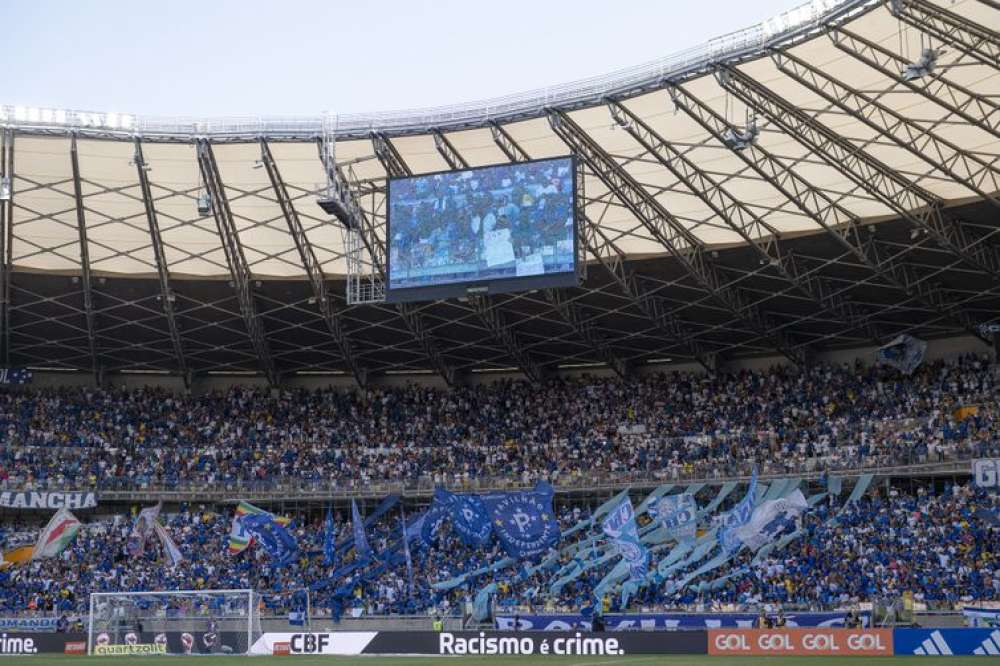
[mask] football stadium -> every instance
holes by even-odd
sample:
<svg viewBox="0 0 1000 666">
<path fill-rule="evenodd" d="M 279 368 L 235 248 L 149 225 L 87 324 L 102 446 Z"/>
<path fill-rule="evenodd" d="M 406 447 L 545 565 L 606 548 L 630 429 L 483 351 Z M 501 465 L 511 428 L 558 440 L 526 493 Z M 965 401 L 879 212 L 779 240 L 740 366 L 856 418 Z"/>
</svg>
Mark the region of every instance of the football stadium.
<svg viewBox="0 0 1000 666">
<path fill-rule="evenodd" d="M 182 654 L 205 664 L 289 656 L 307 663 L 382 663 L 621 664 L 837 664 L 919 657 L 933 664 L 977 663 L 1000 654 L 1000 10 L 996 0 L 814 0 L 769 19 L 642 64 L 550 87 L 460 104 L 390 112 L 186 117 L 0 103 L 0 655 L 32 655 L 36 663 L 151 663 Z"/>
</svg>

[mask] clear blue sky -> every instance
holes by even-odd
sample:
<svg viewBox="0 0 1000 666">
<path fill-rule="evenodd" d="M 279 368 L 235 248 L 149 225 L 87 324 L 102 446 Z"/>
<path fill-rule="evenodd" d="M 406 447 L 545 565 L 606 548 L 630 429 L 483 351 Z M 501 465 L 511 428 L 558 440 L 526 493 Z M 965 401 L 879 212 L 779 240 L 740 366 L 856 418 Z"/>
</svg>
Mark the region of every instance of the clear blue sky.
<svg viewBox="0 0 1000 666">
<path fill-rule="evenodd" d="M 376 111 L 464 102 L 570 81 L 658 58 L 754 23 L 800 4 L 804 0 L 506 0 L 500 3 L 477 0 L 384 0 L 372 2 L 216 0 L 154 2 L 135 0 L 0 0 L 4 33 L 0 103 L 163 115 L 318 114 L 322 112 Z"/>
</svg>

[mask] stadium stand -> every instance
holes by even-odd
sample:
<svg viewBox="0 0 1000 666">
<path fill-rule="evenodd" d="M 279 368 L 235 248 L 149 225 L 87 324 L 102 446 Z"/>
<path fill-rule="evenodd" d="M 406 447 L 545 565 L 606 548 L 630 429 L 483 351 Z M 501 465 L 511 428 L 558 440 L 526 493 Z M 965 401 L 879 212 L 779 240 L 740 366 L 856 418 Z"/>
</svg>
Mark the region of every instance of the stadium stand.
<svg viewBox="0 0 1000 666">
<path fill-rule="evenodd" d="M 585 486 L 597 483 L 734 476 L 757 464 L 764 473 L 849 469 L 985 457 L 998 453 L 997 386 L 986 357 L 966 356 L 927 364 L 910 378 L 900 378 L 894 369 L 875 366 L 816 366 L 802 373 L 782 369 L 721 375 L 659 374 L 627 382 L 604 379 L 555 380 L 539 385 L 515 381 L 447 391 L 420 386 L 366 390 L 287 391 L 274 398 L 269 391 L 239 388 L 203 396 L 177 396 L 154 390 L 73 389 L 5 392 L 0 397 L 0 481 L 9 489 L 249 489 L 314 488 L 361 489 L 374 483 L 401 482 L 404 487 L 488 487 L 546 479 L 559 486 Z"/>
<path fill-rule="evenodd" d="M 493 573 L 476 575 L 451 590 L 436 590 L 430 586 L 505 559 L 499 546 L 470 548 L 448 530 L 433 545 L 413 545 L 414 589 L 410 595 L 404 563 L 397 560 L 386 569 L 379 560 L 339 577 L 333 574 L 351 564 L 353 554 L 331 566 L 322 564 L 323 517 L 304 518 L 295 530 L 302 555 L 286 569 L 273 566 L 264 550 L 256 549 L 234 556 L 226 552 L 232 511 L 183 505 L 165 521 L 186 558 L 178 567 L 164 568 L 158 546 L 137 560 L 126 549 L 131 520 L 97 521 L 88 524 L 61 556 L 0 573 L 0 611 L 51 611 L 73 615 L 86 611 L 90 591 L 187 589 L 259 589 L 268 610 L 283 615 L 305 603 L 294 591 L 311 587 L 313 614 L 338 618 L 356 608 L 369 615 L 460 612 L 486 582 L 498 581 L 497 606 L 510 611 L 574 611 L 593 605 L 593 590 L 613 562 L 592 570 L 554 595 L 547 592 L 555 580 L 555 568 L 524 577 L 522 565 L 508 565 Z M 759 561 L 746 554 L 708 578 L 726 580 L 719 589 L 698 593 L 695 584 L 671 594 L 669 584 L 650 588 L 625 607 L 635 610 L 695 609 L 704 607 L 814 609 L 848 608 L 907 591 L 930 607 L 950 608 L 956 603 L 1000 600 L 1000 572 L 996 549 L 1000 530 L 975 513 L 981 509 L 997 511 L 998 500 L 966 485 L 948 485 L 938 493 L 928 487 L 876 489 L 840 511 L 836 503 L 822 503 L 803 520 L 801 536 Z M 375 551 L 383 554 L 399 529 L 396 513 L 373 527 L 369 537 Z M 567 529 L 588 509 L 579 505 L 560 510 L 560 523 Z M 605 611 L 621 610 L 620 598 L 607 594 Z M 350 534 L 350 523 L 336 521 L 337 534 Z M 678 580 L 687 572 L 681 569 L 671 579 Z M 837 525 L 827 522 L 836 511 Z"/>
<path fill-rule="evenodd" d="M 60 616 L 60 631 L 86 618 L 97 593 L 183 591 L 186 602 L 151 596 L 100 597 L 109 632 L 141 640 L 141 619 L 173 620 L 189 610 L 208 652 L 218 647 L 215 604 L 229 603 L 251 652 L 257 617 L 232 599 L 257 599 L 263 615 L 283 628 L 385 617 L 442 630 L 441 615 L 477 631 L 502 614 L 595 618 L 611 613 L 870 610 L 886 606 L 957 614 L 969 603 L 991 623 L 1000 613 L 1000 365 L 1000 13 L 994 0 L 816 0 L 791 12 L 661 61 L 550 89 L 449 108 L 305 118 L 167 118 L 0 105 L 0 550 L 0 620 Z M 429 300 L 392 298 L 392 260 L 412 263 Z M 522 290 L 502 281 L 445 283 L 450 272 L 538 278 Z M 390 235 L 391 182 L 413 177 L 397 214 L 413 217 Z M 45 501 L 72 494 L 96 498 L 73 508 Z M 928 635 L 911 652 L 950 649 Z M 996 632 L 969 650 L 1000 650 Z M 990 480 L 973 471 L 988 462 Z"/>
</svg>

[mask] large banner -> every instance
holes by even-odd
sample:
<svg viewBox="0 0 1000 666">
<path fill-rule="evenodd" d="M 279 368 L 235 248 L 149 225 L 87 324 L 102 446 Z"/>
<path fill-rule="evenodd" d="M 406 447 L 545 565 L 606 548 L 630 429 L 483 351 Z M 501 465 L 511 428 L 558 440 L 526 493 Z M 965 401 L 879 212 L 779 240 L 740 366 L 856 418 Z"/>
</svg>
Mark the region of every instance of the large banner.
<svg viewBox="0 0 1000 666">
<path fill-rule="evenodd" d="M 967 623 L 969 627 L 986 628 L 996 628 L 1000 627 L 1000 608 L 989 608 L 963 607 L 962 611 Z"/>
<path fill-rule="evenodd" d="M 946 656 L 957 655 L 1000 656 L 1000 629 L 984 629 L 967 628 L 963 629 L 894 629 L 895 655 L 920 656 Z"/>
<path fill-rule="evenodd" d="M 0 619 L 0 631 L 7 632 L 11 631 L 20 632 L 55 632 L 58 620 L 58 617 L 6 617 Z"/>
<path fill-rule="evenodd" d="M 974 483 L 978 488 L 996 488 L 1000 487 L 1000 459 L 979 459 L 972 462 L 972 472 Z"/>
<path fill-rule="evenodd" d="M 5 632 L 0 635 L 0 656 L 29 656 L 39 654 L 59 654 L 77 652 L 72 646 L 86 645 L 86 635 L 78 633 L 13 633 Z"/>
<path fill-rule="evenodd" d="M 720 656 L 777 656 L 796 655 L 855 656 L 893 656 L 893 629 L 795 628 L 777 629 L 713 629 L 708 631 L 708 654 Z"/>
<path fill-rule="evenodd" d="M 288 654 L 335 655 L 506 655 L 619 656 L 637 654 L 707 654 L 707 640 L 705 631 L 616 633 L 568 632 L 551 633 L 475 631 L 450 632 L 410 631 L 382 631 L 376 632 L 288 633 L 265 633 L 251 647 L 251 655 Z"/>
<path fill-rule="evenodd" d="M 604 616 L 606 631 L 624 631 L 666 629 L 698 629 L 731 627 L 752 628 L 759 615 L 754 613 L 647 613 L 643 614 L 608 614 Z M 567 631 L 577 629 L 591 630 L 591 620 L 575 614 L 516 615 L 517 627 L 514 615 L 499 615 L 495 617 L 495 628 L 502 630 L 526 630 Z M 790 612 L 784 616 L 789 627 L 843 627 L 846 612 L 814 612 L 800 613 Z M 870 613 L 859 613 L 864 626 L 870 626 Z"/>
<path fill-rule="evenodd" d="M 59 509 L 63 508 L 72 509 L 92 508 L 97 506 L 96 494 L 92 492 L 53 492 L 17 491 L 2 491 L 0 495 L 0 507 L 7 508 L 42 509 Z"/>
</svg>

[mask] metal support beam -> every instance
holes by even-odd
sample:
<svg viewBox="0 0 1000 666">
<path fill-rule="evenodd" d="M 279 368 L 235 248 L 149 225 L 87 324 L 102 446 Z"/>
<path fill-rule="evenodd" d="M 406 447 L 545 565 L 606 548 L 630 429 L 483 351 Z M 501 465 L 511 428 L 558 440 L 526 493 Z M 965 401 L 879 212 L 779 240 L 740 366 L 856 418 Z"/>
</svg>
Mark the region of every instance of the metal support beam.
<svg viewBox="0 0 1000 666">
<path fill-rule="evenodd" d="M 10 367 L 11 350 L 10 346 L 11 306 L 12 251 L 13 227 L 14 176 L 14 130 L 7 128 L 0 133 L 0 180 L 10 185 L 6 200 L 0 200 L 0 362 L 5 367 Z"/>
<path fill-rule="evenodd" d="M 612 369 L 617 375 L 624 378 L 628 371 L 628 364 L 616 355 L 608 343 L 580 310 L 580 306 L 561 289 L 549 289 L 545 291 L 547 299 L 563 320 L 573 328 L 576 335 L 585 341 Z M 519 162 L 531 160 L 529 156 L 504 127 L 496 123 L 491 123 L 491 131 L 495 143 L 512 162 Z M 585 216 L 584 207 L 579 200 L 575 206 L 577 214 L 580 218 L 579 226 L 592 224 Z M 577 177 L 582 180 L 582 172 Z"/>
<path fill-rule="evenodd" d="M 904 296 L 918 290 L 916 297 L 925 305 L 954 320 L 974 335 L 978 335 L 977 328 L 965 313 L 946 304 L 943 310 L 940 303 L 923 297 L 915 284 L 901 279 L 897 273 L 898 267 L 890 254 L 880 258 L 871 252 L 872 235 L 863 233 L 862 221 L 823 190 L 813 185 L 794 168 L 774 155 L 759 143 L 754 143 L 745 149 L 732 152 L 761 178 L 783 194 L 788 201 L 815 222 L 841 247 L 883 281 L 901 291 Z M 729 122 L 681 85 L 673 85 L 669 88 L 673 104 L 704 129 L 721 145 L 725 145 L 726 132 L 731 130 Z"/>
<path fill-rule="evenodd" d="M 396 304 L 397 311 L 406 325 L 421 347 L 425 355 L 450 387 L 460 383 L 460 377 L 454 367 L 447 363 L 443 356 L 438 350 L 434 340 L 424 324 L 422 316 L 414 305 L 407 303 Z M 376 155 L 389 177 L 404 177 L 412 174 L 410 170 L 387 137 L 374 131 L 371 138 Z M 359 227 L 367 247 L 374 249 L 373 259 L 380 274 L 385 278 L 386 268 L 384 261 L 385 253 L 384 241 L 375 235 L 373 226 L 361 206 L 356 207 L 364 219 Z M 344 179 L 342 174 L 336 173 L 331 176 Z M 382 258 L 377 260 L 376 255 Z"/>
<path fill-rule="evenodd" d="M 625 252 L 618 248 L 599 225 L 588 217 L 584 216 L 584 224 L 581 239 L 587 249 L 609 273 L 629 300 L 662 332 L 670 339 L 678 341 L 699 364 L 712 375 L 716 372 L 720 364 L 719 354 L 706 350 L 686 327 L 685 323 L 676 317 L 664 303 L 663 299 L 659 298 L 636 273 L 628 268 Z"/>
<path fill-rule="evenodd" d="M 262 370 L 271 386 L 277 386 L 280 382 L 280 376 L 273 360 L 263 324 L 258 313 L 251 289 L 252 274 L 245 256 L 211 144 L 207 139 L 197 139 L 198 160 L 203 180 L 212 202 L 213 214 L 219 234 L 244 324 L 253 349 Z"/>
<path fill-rule="evenodd" d="M 777 350 L 798 365 L 806 365 L 808 352 L 801 346 L 795 345 L 770 323 L 763 312 L 755 305 L 747 302 L 729 282 L 710 258 L 702 242 L 684 225 L 671 214 L 619 164 L 609 155 L 566 114 L 557 110 L 548 110 L 549 123 L 554 132 L 563 139 L 605 184 L 704 291 L 736 317 L 745 322 L 760 336 L 770 339 Z"/>
<path fill-rule="evenodd" d="M 465 169 L 469 168 L 469 164 L 461 155 L 447 137 L 440 130 L 434 129 L 431 132 L 434 139 L 435 145 L 439 153 L 447 163 L 451 169 L 456 170 Z"/>
<path fill-rule="evenodd" d="M 152 249 L 156 265 L 160 289 L 160 297 L 177 363 L 178 372 L 183 379 L 186 387 L 190 388 L 191 374 L 188 369 L 181 335 L 175 314 L 175 296 L 170 284 L 169 272 L 148 173 L 149 168 L 144 158 L 141 140 L 137 135 L 134 139 L 135 152 L 133 161 L 136 167 L 152 245 Z"/>
<path fill-rule="evenodd" d="M 662 303 L 633 272 L 626 268 L 626 255 L 604 233 L 599 225 L 586 216 L 583 206 L 578 206 L 578 213 L 582 219 L 580 239 L 590 254 L 596 258 L 615 280 L 625 295 L 657 328 L 671 339 L 678 340 L 687 348 L 694 359 L 710 373 L 715 373 L 718 366 L 718 357 L 704 349 Z M 528 161 L 530 157 L 502 125 L 491 121 L 490 126 L 495 143 L 511 161 Z M 603 355 L 611 351 L 598 335 L 592 345 Z M 585 318 L 567 310 L 565 319 L 572 325 L 577 322 L 584 322 Z M 582 327 L 576 332 L 582 337 L 595 335 L 591 327 Z M 612 368 L 627 366 L 619 358 L 609 362 Z M 572 307 L 573 303 L 564 298 L 560 300 L 566 306 Z M 556 305 L 556 299 L 550 298 L 550 302 Z"/>
<path fill-rule="evenodd" d="M 261 160 L 267 173 L 277 200 L 297 249 L 319 310 L 343 358 L 359 385 L 363 387 L 367 385 L 368 374 L 367 369 L 360 364 L 353 349 L 352 342 L 343 329 L 340 315 L 327 290 L 324 274 L 292 201 L 266 139 L 261 138 L 259 142 L 261 149 Z"/>
<path fill-rule="evenodd" d="M 803 269 L 794 256 L 782 252 L 779 233 L 739 198 L 731 194 L 726 187 L 699 167 L 683 152 L 667 141 L 642 119 L 619 101 L 609 97 L 607 104 L 615 122 L 635 139 L 649 155 L 653 157 L 688 189 L 708 206 L 711 211 L 737 234 L 758 256 L 763 264 L 768 264 L 783 278 L 809 299 L 820 309 L 851 328 L 862 328 L 877 346 L 883 343 L 882 337 L 853 308 L 842 296 L 834 292 L 816 275 Z"/>
<path fill-rule="evenodd" d="M 89 257 L 89 248 L 79 163 L 77 140 L 77 136 L 74 132 L 71 136 L 70 152 L 80 253 L 81 267 L 81 282 L 89 350 L 95 382 L 101 385 L 104 371 L 101 363 L 96 340 L 96 326 L 93 299 L 91 269 Z"/>
<path fill-rule="evenodd" d="M 995 206 L 1000 209 L 1000 169 L 978 155 L 964 149 L 920 124 L 914 122 L 878 100 L 875 96 L 854 88 L 826 73 L 792 53 L 774 52 L 771 57 L 781 71 L 808 89 L 884 136 L 895 144 L 948 175 Z"/>
<path fill-rule="evenodd" d="M 629 365 L 617 355 L 578 305 L 569 298 L 566 289 L 544 289 L 545 297 L 565 321 L 571 325 L 577 335 L 583 339 L 613 371 L 618 376 L 624 379 L 629 375 Z"/>
<path fill-rule="evenodd" d="M 505 350 L 525 376 L 532 382 L 541 382 L 545 376 L 544 370 L 534 362 L 522 345 L 515 331 L 507 321 L 494 299 L 483 295 L 470 295 L 468 299 L 479 318 L 497 341 L 501 343 Z"/>
<path fill-rule="evenodd" d="M 530 381 L 538 383 L 544 379 L 544 370 L 534 362 L 523 346 L 516 332 L 507 321 L 494 299 L 489 295 L 470 295 L 468 299 L 478 317 L 494 339 L 500 344 L 522 372 Z M 436 148 L 443 158 L 453 170 L 465 169 L 469 167 L 468 163 L 443 133 L 437 130 L 432 130 Z M 400 164 L 405 167 L 405 163 L 400 158 Z M 405 170 L 410 173 L 408 166 Z"/>
<path fill-rule="evenodd" d="M 873 197 L 885 204 L 896 214 L 934 239 L 939 246 L 976 269 L 994 278 L 1000 277 L 998 256 L 961 222 L 946 213 L 940 200 L 888 166 L 854 145 L 836 132 L 817 121 L 799 107 L 790 103 L 738 69 L 728 67 L 718 71 L 717 78 L 724 88 L 798 141 Z"/>
<path fill-rule="evenodd" d="M 921 95 L 945 109 L 955 116 L 1000 138 L 1000 105 L 995 100 L 949 80 L 941 73 L 930 73 L 920 78 L 907 80 L 900 74 L 910 63 L 906 58 L 844 27 L 834 27 L 827 34 L 837 48 L 908 89 Z"/>
<path fill-rule="evenodd" d="M 401 156 L 389 138 L 382 133 L 373 131 L 370 135 L 376 157 L 383 166 L 385 170 L 390 177 L 398 177 L 411 175 Z"/>
<path fill-rule="evenodd" d="M 985 25 L 964 18 L 926 0 L 890 0 L 890 7 L 893 15 L 920 31 L 936 37 L 970 57 L 984 64 L 995 68 L 1000 60 L 1000 34 Z"/>
<path fill-rule="evenodd" d="M 494 141 L 501 150 L 511 162 L 528 161 L 530 158 L 526 152 L 502 125 L 494 121 L 488 121 Z"/>
</svg>

